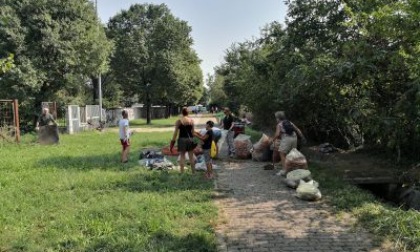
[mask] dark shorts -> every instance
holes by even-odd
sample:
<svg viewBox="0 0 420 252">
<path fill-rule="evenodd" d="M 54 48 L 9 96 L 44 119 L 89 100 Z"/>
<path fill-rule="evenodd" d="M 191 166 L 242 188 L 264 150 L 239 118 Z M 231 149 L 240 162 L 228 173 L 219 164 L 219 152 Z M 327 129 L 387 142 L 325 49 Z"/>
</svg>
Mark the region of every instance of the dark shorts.
<svg viewBox="0 0 420 252">
<path fill-rule="evenodd" d="M 189 138 L 178 138 L 177 146 L 178 150 L 178 151 L 182 152 L 186 152 L 187 150 L 186 151 L 187 147 L 187 143 L 189 140 Z"/>
<path fill-rule="evenodd" d="M 131 146 L 130 145 L 130 140 L 129 139 L 125 140 L 124 139 L 120 139 L 121 144 L 124 151 L 127 147 Z"/>
</svg>

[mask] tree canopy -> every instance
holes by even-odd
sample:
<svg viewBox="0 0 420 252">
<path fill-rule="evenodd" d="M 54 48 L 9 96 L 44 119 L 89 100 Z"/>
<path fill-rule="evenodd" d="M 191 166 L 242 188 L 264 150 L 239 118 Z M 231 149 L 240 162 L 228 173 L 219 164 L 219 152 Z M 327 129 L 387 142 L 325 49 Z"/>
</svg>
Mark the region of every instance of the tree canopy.
<svg viewBox="0 0 420 252">
<path fill-rule="evenodd" d="M 3 75 L 0 81 L 0 96 L 8 98 L 18 98 L 22 105 L 27 108 L 39 107 L 42 101 L 56 100 L 60 97 L 67 100 L 79 96 L 88 83 L 90 75 L 97 74 L 106 70 L 111 44 L 107 41 L 104 29 L 96 16 L 95 10 L 91 2 L 87 0 L 0 0 L 0 58 L 10 54 L 14 55 L 14 68 Z"/>
<path fill-rule="evenodd" d="M 291 119 L 297 121 L 313 139 L 320 141 L 329 141 L 344 147 L 367 144 L 407 154 L 419 149 L 420 87 L 419 64 L 420 44 L 419 29 L 420 5 L 418 1 L 361 1 L 345 0 L 341 1 L 289 0 L 285 27 L 274 22 L 261 29 L 261 37 L 251 41 L 237 43 L 225 53 L 225 62 L 217 68 L 213 80 L 221 80 L 211 86 L 210 94 L 224 93 L 230 98 L 221 105 L 237 108 L 243 104 L 253 111 L 257 122 L 266 123 L 276 110 L 285 110 Z M 212 100 L 218 96 L 213 94 Z"/>
<path fill-rule="evenodd" d="M 190 35 L 191 28 L 187 23 L 173 16 L 166 5 L 135 4 L 110 19 L 107 31 L 108 36 L 115 44 L 115 51 L 111 58 L 111 70 L 114 77 L 113 81 L 119 86 L 127 97 L 138 97 L 139 102 L 147 103 L 148 98 L 155 104 L 176 104 L 181 105 L 195 103 L 200 99 L 203 93 L 202 72 L 199 65 L 200 61 L 196 53 L 192 48 L 193 41 Z"/>
</svg>

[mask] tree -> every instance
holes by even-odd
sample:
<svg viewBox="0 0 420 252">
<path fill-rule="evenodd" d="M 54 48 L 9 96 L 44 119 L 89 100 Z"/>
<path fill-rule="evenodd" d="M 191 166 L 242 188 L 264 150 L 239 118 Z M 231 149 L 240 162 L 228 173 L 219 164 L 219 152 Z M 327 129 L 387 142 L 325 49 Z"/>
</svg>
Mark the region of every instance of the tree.
<svg viewBox="0 0 420 252">
<path fill-rule="evenodd" d="M 150 123 L 150 107 L 152 103 L 176 104 L 182 105 L 198 101 L 203 92 L 202 73 L 199 65 L 200 61 L 192 48 L 193 41 L 190 35 L 191 29 L 186 22 L 174 17 L 166 5 L 136 4 L 110 19 L 108 26 L 108 37 L 115 42 L 115 51 L 111 59 L 111 69 L 117 83 L 121 86 L 125 96 L 131 97 L 136 96 L 147 105 L 147 123 Z"/>
<path fill-rule="evenodd" d="M 26 108 L 39 108 L 42 101 L 53 99 L 59 94 L 68 97 L 77 97 L 87 85 L 90 75 L 105 71 L 110 49 L 110 44 L 106 39 L 104 30 L 96 16 L 92 3 L 87 0 L 74 0 L 70 1 L 62 0 L 0 0 L 0 55 L 13 54 L 15 67 L 3 76 L 0 82 L 1 86 L 0 95 L 19 99 Z"/>
<path fill-rule="evenodd" d="M 7 58 L 1 59 L 0 60 L 0 74 L 4 74 L 9 71 L 14 67 L 13 60 L 13 55 L 9 55 Z"/>
</svg>

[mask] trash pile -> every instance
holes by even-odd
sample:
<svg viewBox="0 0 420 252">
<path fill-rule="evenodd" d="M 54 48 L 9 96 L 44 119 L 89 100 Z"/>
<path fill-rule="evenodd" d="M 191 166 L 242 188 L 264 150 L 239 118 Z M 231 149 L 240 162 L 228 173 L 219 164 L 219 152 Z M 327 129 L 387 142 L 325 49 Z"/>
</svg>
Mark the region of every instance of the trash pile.
<svg viewBox="0 0 420 252">
<path fill-rule="evenodd" d="M 234 145 L 236 157 L 242 159 L 248 159 L 251 155 L 252 143 L 249 135 L 241 134 L 239 134 L 234 140 Z"/>
<path fill-rule="evenodd" d="M 139 165 L 144 166 L 150 169 L 151 170 L 169 170 L 173 169 L 173 164 L 171 161 L 167 160 L 165 156 L 163 155 L 161 151 L 151 150 L 145 150 L 140 153 L 139 160 Z"/>
<path fill-rule="evenodd" d="M 324 143 L 317 146 L 310 147 L 311 150 L 322 153 L 326 154 L 338 152 L 341 150 L 337 148 L 336 147 L 329 143 Z"/>
<path fill-rule="evenodd" d="M 287 173 L 286 178 L 284 181 L 287 186 L 291 188 L 296 189 L 296 197 L 297 197 L 303 200 L 311 201 L 315 201 L 321 199 L 322 197 L 321 193 L 319 189 L 319 183 L 312 179 L 310 170 L 304 169 L 297 169 Z"/>
<path fill-rule="evenodd" d="M 306 157 L 300 152 L 295 148 L 293 148 L 286 156 L 285 166 L 284 170 L 287 172 L 297 169 L 307 169 L 308 167 Z"/>
<path fill-rule="evenodd" d="M 271 143 L 269 137 L 265 134 L 263 134 L 259 141 L 255 144 L 253 146 L 251 150 L 252 156 L 252 160 L 261 162 L 270 161 L 272 160 L 272 150 L 270 150 Z"/>
</svg>

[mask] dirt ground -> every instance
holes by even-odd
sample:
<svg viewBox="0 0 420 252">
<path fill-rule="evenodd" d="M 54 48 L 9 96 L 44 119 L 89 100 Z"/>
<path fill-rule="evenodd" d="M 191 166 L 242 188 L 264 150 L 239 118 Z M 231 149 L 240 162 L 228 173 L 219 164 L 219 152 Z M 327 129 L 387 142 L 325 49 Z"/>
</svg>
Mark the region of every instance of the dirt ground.
<svg viewBox="0 0 420 252">
<path fill-rule="evenodd" d="M 218 119 L 211 115 L 202 114 L 198 114 L 200 115 L 193 115 L 189 116 L 194 120 L 194 122 L 196 129 L 199 129 L 203 127 L 208 120 L 212 120 L 215 124 L 216 126 L 218 123 Z M 159 128 L 153 127 L 140 127 L 142 128 L 134 127 L 130 127 L 131 130 L 136 133 L 141 132 L 165 132 L 172 131 L 174 130 L 174 126 L 170 126 L 172 127 L 163 127 Z M 108 130 L 112 131 L 113 132 L 118 132 L 119 129 L 117 127 L 115 128 L 109 128 Z"/>
</svg>

